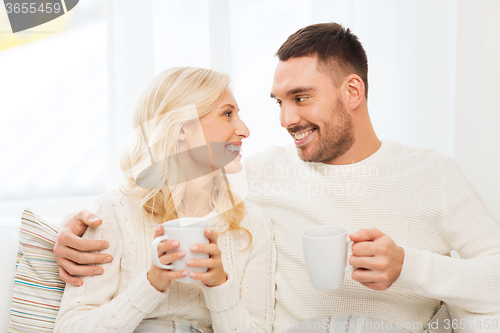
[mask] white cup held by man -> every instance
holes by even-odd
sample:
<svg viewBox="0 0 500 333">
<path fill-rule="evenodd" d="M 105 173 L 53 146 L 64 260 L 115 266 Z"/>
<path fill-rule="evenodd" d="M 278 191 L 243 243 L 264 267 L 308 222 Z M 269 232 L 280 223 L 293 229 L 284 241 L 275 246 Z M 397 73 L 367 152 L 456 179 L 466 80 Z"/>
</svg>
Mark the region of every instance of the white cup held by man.
<svg viewBox="0 0 500 333">
<path fill-rule="evenodd" d="M 349 265 L 346 268 L 347 262 L 347 245 L 352 242 L 348 237 L 348 233 L 345 228 L 337 226 L 315 226 L 304 230 L 302 236 L 303 246 L 303 250 L 306 266 L 311 282 L 316 289 L 331 290 L 337 289 L 342 285 L 345 273 L 357 269 Z"/>
<path fill-rule="evenodd" d="M 207 271 L 207 267 L 190 267 L 186 265 L 185 260 L 188 259 L 208 259 L 209 255 L 205 253 L 195 253 L 191 251 L 191 246 L 195 244 L 200 244 L 209 243 L 208 239 L 204 234 L 207 224 L 206 220 L 202 218 L 181 218 L 163 223 L 164 234 L 154 239 L 151 247 L 153 262 L 157 267 L 175 271 L 188 270 L 188 276 L 178 279 L 179 282 L 186 283 L 196 282 L 197 281 L 189 277 L 189 272 L 203 273 Z M 184 250 L 186 254 L 183 258 L 177 260 L 168 265 L 161 264 L 159 260 L 158 247 L 161 242 L 167 240 L 179 240 L 179 246 L 175 250 L 167 252 L 168 253 L 176 251 Z"/>
</svg>

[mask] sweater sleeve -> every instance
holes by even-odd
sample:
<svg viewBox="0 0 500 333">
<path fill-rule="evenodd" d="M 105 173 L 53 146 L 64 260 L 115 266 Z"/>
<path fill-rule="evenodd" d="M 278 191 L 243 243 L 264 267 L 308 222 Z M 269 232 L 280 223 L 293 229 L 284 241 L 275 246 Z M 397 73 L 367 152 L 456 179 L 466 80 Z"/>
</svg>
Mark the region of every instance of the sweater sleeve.
<svg viewBox="0 0 500 333">
<path fill-rule="evenodd" d="M 94 209 L 89 209 L 104 220 L 98 228 L 89 228 L 82 237 L 89 239 L 107 239 L 110 245 L 108 249 L 100 252 L 112 254 L 113 262 L 102 265 L 104 271 L 102 275 L 82 277 L 83 286 L 77 287 L 66 285 L 58 315 L 56 319 L 55 332 L 132 332 L 146 315 L 154 309 L 168 294 L 156 290 L 149 282 L 147 278 L 147 271 L 143 272 L 132 281 L 123 292 L 117 294 L 120 282 L 120 267 L 122 256 L 122 246 L 123 242 L 116 218 L 109 214 L 108 203 L 101 197 L 95 202 Z"/>
<path fill-rule="evenodd" d="M 402 272 L 396 283 L 412 289 L 416 294 L 445 301 L 450 304 L 456 305 L 474 313 L 489 314 L 500 314 L 500 225 L 488 210 L 471 185 L 460 171 L 454 162 L 450 159 L 445 163 L 443 183 L 443 198 L 445 215 L 442 224 L 442 234 L 452 249 L 457 251 L 462 259 L 457 259 L 444 256 L 424 250 L 405 248 L 405 257 Z"/>
<path fill-rule="evenodd" d="M 235 274 L 231 274 L 231 269 L 227 270 L 228 280 L 222 285 L 215 287 L 202 286 L 207 306 L 211 313 L 214 332 L 218 333 L 235 332 L 271 332 L 274 317 L 275 285 L 276 252 L 274 244 L 272 224 L 270 219 L 260 207 L 252 205 L 252 213 L 248 215 L 252 220 L 252 243 L 246 251 L 250 251 L 247 263 L 238 263 L 245 266 L 241 281 L 236 280 Z M 231 256 L 240 256 L 239 250 Z"/>
</svg>

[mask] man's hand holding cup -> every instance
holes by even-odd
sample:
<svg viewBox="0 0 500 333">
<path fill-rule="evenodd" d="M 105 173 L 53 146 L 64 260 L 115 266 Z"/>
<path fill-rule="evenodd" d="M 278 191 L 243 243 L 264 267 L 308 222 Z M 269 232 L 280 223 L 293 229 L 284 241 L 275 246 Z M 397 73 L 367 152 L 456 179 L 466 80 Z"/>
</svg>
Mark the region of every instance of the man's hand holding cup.
<svg viewBox="0 0 500 333">
<path fill-rule="evenodd" d="M 359 268 L 352 272 L 352 278 L 367 287 L 376 290 L 384 290 L 391 286 L 394 281 L 399 277 L 402 269 L 405 254 L 403 248 L 397 246 L 391 238 L 376 228 L 370 229 L 361 229 L 354 233 L 348 236 L 354 243 L 352 246 L 352 255 L 349 259 L 349 265 Z"/>
</svg>

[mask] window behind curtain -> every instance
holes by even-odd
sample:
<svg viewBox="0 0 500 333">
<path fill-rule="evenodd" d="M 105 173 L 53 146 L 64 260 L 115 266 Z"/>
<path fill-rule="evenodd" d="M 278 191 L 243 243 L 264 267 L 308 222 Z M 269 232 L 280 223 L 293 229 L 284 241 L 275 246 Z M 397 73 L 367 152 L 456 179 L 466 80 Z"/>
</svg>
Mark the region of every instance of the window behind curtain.
<svg viewBox="0 0 500 333">
<path fill-rule="evenodd" d="M 106 27 L 103 2 L 96 0 L 81 1 L 76 8 L 60 18 L 24 32 L 13 34 L 9 32 L 5 12 L 0 15 L 0 89 L 0 152 L 1 156 L 0 173 L 2 180 L 0 187 L 0 200 L 12 200 L 92 194 L 105 191 L 106 155 L 106 122 L 107 100 L 106 55 Z"/>
</svg>

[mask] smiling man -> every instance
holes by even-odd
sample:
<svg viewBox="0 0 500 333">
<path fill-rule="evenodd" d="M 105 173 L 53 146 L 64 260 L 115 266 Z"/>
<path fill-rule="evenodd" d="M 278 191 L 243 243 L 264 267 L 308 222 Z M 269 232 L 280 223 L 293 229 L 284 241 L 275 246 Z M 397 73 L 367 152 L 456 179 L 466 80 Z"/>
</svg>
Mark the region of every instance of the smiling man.
<svg viewBox="0 0 500 333">
<path fill-rule="evenodd" d="M 271 95 L 279 104 L 281 125 L 290 133 L 294 144 L 286 147 L 271 147 L 261 153 L 248 157 L 244 161 L 250 185 L 246 199 L 263 207 L 273 222 L 277 255 L 275 332 L 282 332 L 309 318 L 342 315 L 356 315 L 376 318 L 406 327 L 412 332 L 421 332 L 443 301 L 477 313 L 500 313 L 500 226 L 454 163 L 452 159 L 428 149 L 419 149 L 392 142 L 379 140 L 371 124 L 367 106 L 368 87 L 366 54 L 356 36 L 338 24 L 328 23 L 308 26 L 291 35 L 277 52 L 279 62 L 275 71 Z M 334 291 L 316 290 L 310 282 L 303 258 L 301 236 L 303 230 L 316 225 L 337 225 L 347 228 L 354 243 L 349 251 L 349 263 L 358 269 L 346 275 L 342 287 Z M 96 250 L 105 243 L 85 244 L 74 234 L 81 234 L 92 216 L 88 211 L 68 219 L 60 233 L 55 252 L 61 266 L 90 276 L 95 273 L 74 263 L 104 262 L 104 256 L 93 254 L 78 257 L 73 249 Z M 61 268 L 62 278 L 73 284 L 79 280 L 69 276 Z M 450 250 L 456 250 L 465 261 L 449 258 Z"/>
<path fill-rule="evenodd" d="M 275 71 L 271 94 L 280 108 L 280 123 L 292 136 L 294 146 L 272 147 L 262 153 L 248 157 L 245 162 L 251 185 L 247 199 L 264 207 L 273 222 L 277 253 L 275 330 L 280 333 L 306 318 L 338 315 L 358 315 L 382 319 L 416 332 L 425 327 L 443 300 L 477 313 L 498 313 L 500 309 L 500 226 L 450 158 L 428 149 L 418 149 L 393 142 L 379 140 L 370 121 L 367 105 L 368 88 L 367 75 L 368 68 L 366 54 L 356 36 L 338 24 L 330 23 L 307 26 L 291 35 L 277 52 L 279 62 Z M 348 262 L 359 269 L 346 276 L 342 287 L 334 291 L 317 290 L 310 283 L 304 263 L 301 239 L 302 231 L 309 227 L 330 224 L 346 227 L 354 243 Z M 450 259 L 449 254 L 453 248 L 466 260 Z"/>
</svg>

